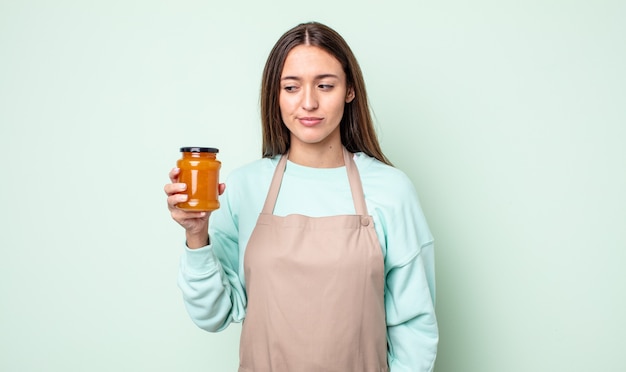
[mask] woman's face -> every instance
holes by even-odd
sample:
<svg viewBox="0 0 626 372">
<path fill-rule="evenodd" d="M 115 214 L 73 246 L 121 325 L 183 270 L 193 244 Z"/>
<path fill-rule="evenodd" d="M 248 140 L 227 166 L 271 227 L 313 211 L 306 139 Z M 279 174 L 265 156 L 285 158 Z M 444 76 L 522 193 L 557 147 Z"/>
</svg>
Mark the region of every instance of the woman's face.
<svg viewBox="0 0 626 372">
<path fill-rule="evenodd" d="M 289 130 L 291 135 L 291 146 L 332 145 L 340 146 L 341 142 L 339 124 L 342 118 L 345 104 L 352 101 L 354 94 L 353 89 L 348 89 L 345 74 L 339 61 L 333 56 L 319 47 L 307 45 L 301 45 L 292 49 L 287 55 L 281 75 L 279 101 L 282 119 Z"/>
</svg>

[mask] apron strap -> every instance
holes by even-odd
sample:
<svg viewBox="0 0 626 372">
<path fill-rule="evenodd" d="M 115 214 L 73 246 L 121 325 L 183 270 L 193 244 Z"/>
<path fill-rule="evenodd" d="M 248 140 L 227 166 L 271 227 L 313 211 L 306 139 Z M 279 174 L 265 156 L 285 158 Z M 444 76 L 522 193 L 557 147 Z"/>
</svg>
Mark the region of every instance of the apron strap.
<svg viewBox="0 0 626 372">
<path fill-rule="evenodd" d="M 359 173 L 353 158 L 353 154 L 347 151 L 347 149 L 343 146 L 343 151 L 344 161 L 349 182 L 355 210 L 357 215 L 368 216 L 368 213 L 361 181 Z M 285 170 L 289 151 L 282 155 L 278 163 L 272 179 L 262 212 L 262 214 L 273 214 L 276 202 L 282 181 L 283 175 Z"/>
<path fill-rule="evenodd" d="M 354 205 L 355 209 L 357 215 L 368 216 L 367 206 L 366 205 L 360 175 L 353 159 L 354 154 L 350 153 L 344 146 L 343 150 L 344 156 L 344 160 L 349 181 Z"/>
<path fill-rule="evenodd" d="M 273 214 L 274 209 L 278 194 L 282 181 L 283 176 L 287 161 L 289 150 L 286 151 L 281 157 L 276 167 L 270 186 L 265 202 L 262 212 L 262 214 Z"/>
</svg>

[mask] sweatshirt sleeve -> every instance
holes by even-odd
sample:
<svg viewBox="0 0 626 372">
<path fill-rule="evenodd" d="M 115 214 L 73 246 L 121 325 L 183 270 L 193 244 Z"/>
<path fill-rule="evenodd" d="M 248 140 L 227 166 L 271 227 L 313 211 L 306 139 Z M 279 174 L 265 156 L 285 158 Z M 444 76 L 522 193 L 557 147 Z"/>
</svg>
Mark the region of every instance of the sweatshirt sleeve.
<svg viewBox="0 0 626 372">
<path fill-rule="evenodd" d="M 438 328 L 434 310 L 434 293 L 431 287 L 434 278 L 429 278 L 429 273 L 433 273 L 432 269 L 433 263 L 432 256 L 433 242 L 421 247 L 421 251 L 404 265 L 392 268 L 387 274 L 386 285 L 386 304 L 389 353 L 388 358 L 391 372 L 429 372 L 433 371 L 437 351 L 438 339 Z"/>
<path fill-rule="evenodd" d="M 380 212 L 384 228 L 384 244 L 386 273 L 385 288 L 385 302 L 387 322 L 388 356 L 390 372 L 429 372 L 433 371 L 438 345 L 438 328 L 435 313 L 435 281 L 434 242 L 420 205 L 417 194 L 410 180 L 404 175 L 393 179 L 393 186 L 387 186 L 394 189 L 393 199 L 389 199 Z"/>
</svg>

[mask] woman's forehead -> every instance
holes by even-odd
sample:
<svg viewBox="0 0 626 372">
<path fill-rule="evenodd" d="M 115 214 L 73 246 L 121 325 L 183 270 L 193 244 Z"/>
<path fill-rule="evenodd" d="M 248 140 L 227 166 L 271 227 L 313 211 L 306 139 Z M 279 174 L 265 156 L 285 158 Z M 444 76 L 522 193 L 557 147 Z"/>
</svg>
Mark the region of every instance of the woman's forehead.
<svg viewBox="0 0 626 372">
<path fill-rule="evenodd" d="M 295 47 L 288 53 L 284 63 L 281 78 L 288 76 L 300 77 L 311 76 L 333 75 L 340 77 L 345 75 L 342 67 L 338 59 L 328 52 L 320 47 L 308 45 L 300 45 Z"/>
</svg>

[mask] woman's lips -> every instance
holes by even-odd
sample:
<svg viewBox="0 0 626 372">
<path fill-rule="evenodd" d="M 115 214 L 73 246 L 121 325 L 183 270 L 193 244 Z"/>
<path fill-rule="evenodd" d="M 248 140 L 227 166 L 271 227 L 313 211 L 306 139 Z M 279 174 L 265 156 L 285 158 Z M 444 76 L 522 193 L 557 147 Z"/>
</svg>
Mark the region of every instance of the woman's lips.
<svg viewBox="0 0 626 372">
<path fill-rule="evenodd" d="M 314 126 L 322 122 L 323 118 L 315 117 L 301 117 L 297 120 L 303 125 L 309 127 Z"/>
</svg>

